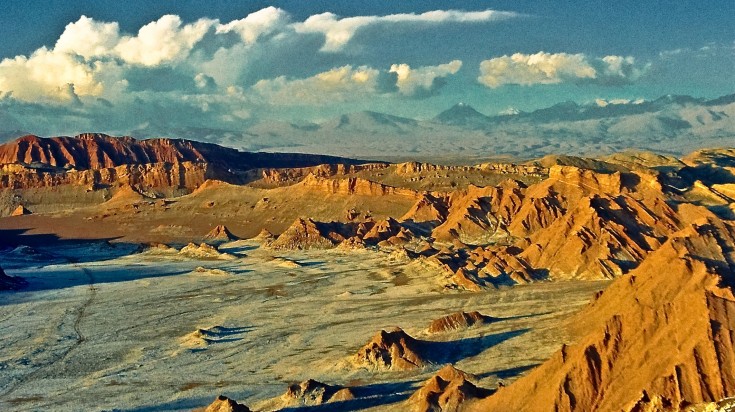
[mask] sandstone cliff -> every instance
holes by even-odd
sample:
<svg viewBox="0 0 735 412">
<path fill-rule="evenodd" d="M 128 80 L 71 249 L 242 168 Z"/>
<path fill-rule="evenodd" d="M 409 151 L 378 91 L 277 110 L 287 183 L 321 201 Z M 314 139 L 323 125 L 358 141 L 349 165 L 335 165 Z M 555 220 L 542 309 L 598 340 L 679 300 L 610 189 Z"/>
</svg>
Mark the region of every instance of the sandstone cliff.
<svg viewBox="0 0 735 412">
<path fill-rule="evenodd" d="M 617 280 L 588 308 L 575 319 L 581 338 L 573 345 L 565 346 L 548 361 L 507 388 L 502 388 L 493 396 L 472 406 L 469 410 L 486 411 L 637 411 L 670 409 L 675 410 L 692 403 L 713 402 L 735 394 L 735 297 L 733 293 L 735 266 L 735 226 L 711 215 L 676 232 L 657 250 L 649 254 L 638 268 Z"/>
</svg>

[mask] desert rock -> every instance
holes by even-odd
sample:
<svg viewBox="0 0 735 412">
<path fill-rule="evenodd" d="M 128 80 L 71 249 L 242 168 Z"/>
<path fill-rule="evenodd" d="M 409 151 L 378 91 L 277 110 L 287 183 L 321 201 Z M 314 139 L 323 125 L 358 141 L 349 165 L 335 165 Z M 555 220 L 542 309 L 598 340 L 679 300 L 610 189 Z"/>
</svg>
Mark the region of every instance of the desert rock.
<svg viewBox="0 0 735 412">
<path fill-rule="evenodd" d="M 447 365 L 440 370 L 437 374 L 425 382 L 422 387 L 418 390 L 405 402 L 408 409 L 414 412 L 457 412 L 462 410 L 466 402 L 484 398 L 489 395 L 491 391 L 475 386 L 470 380 L 471 376 L 462 371 L 455 368 L 451 365 Z"/>
<path fill-rule="evenodd" d="M 289 406 L 299 406 L 303 405 L 310 406 L 319 405 L 330 402 L 343 401 L 349 400 L 354 398 L 354 396 L 349 388 L 345 388 L 338 386 L 334 386 L 325 384 L 312 379 L 310 379 L 297 384 L 290 385 L 282 398 Z"/>
<path fill-rule="evenodd" d="M 733 269 L 735 265 L 735 227 L 729 222 L 723 222 L 712 216 L 677 232 L 657 250 L 648 255 L 637 269 L 617 280 L 592 304 L 578 316 L 581 337 L 574 345 L 566 345 L 547 362 L 513 384 L 478 404 L 473 410 L 484 411 L 563 411 L 616 410 L 633 411 L 655 409 L 655 405 L 676 410 L 688 404 L 717 401 L 735 394 L 734 322 L 735 300 L 731 287 Z"/>
<path fill-rule="evenodd" d="M 442 317 L 432 321 L 428 329 L 428 333 L 438 333 L 468 328 L 473 326 L 491 322 L 493 318 L 482 314 L 477 311 L 473 311 L 471 312 L 456 312 Z"/>
<path fill-rule="evenodd" d="M 22 205 L 18 205 L 18 206 L 11 214 L 11 216 L 18 216 L 27 215 L 31 214 L 31 211 L 26 208 Z"/>
<path fill-rule="evenodd" d="M 222 242 L 222 243 L 236 240 L 239 239 L 229 231 L 226 226 L 222 225 L 218 225 L 209 232 L 205 237 L 205 241 L 216 242 Z"/>
<path fill-rule="evenodd" d="M 250 409 L 246 406 L 238 403 L 231 399 L 226 397 L 227 396 L 219 395 L 212 404 L 203 409 L 197 410 L 200 412 L 250 412 Z"/>
<path fill-rule="evenodd" d="M 408 370 L 422 367 L 428 364 L 421 353 L 421 342 L 415 339 L 406 333 L 401 329 L 397 327 L 389 331 L 382 330 L 375 335 L 368 343 L 363 346 L 353 358 L 353 362 L 358 366 L 366 367 L 370 369 L 385 370 Z"/>
<path fill-rule="evenodd" d="M 188 245 L 182 248 L 179 252 L 179 254 L 196 259 L 221 259 L 228 260 L 235 259 L 235 256 L 225 253 L 219 252 L 216 247 L 204 243 L 197 245 L 193 243 L 189 243 Z"/>
</svg>

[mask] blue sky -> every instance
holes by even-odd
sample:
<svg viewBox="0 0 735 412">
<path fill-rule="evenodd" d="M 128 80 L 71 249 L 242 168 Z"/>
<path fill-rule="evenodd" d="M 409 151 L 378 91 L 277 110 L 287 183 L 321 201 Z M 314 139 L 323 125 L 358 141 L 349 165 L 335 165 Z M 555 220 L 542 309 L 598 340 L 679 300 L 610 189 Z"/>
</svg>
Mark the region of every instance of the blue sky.
<svg viewBox="0 0 735 412">
<path fill-rule="evenodd" d="M 428 118 L 461 100 L 490 115 L 512 107 L 531 110 L 567 100 L 590 102 L 596 99 L 650 99 L 665 94 L 686 94 L 708 98 L 735 92 L 735 1 L 382 1 L 378 2 L 190 0 L 126 1 L 30 1 L 4 3 L 0 22 L 0 120 L 36 133 L 68 133 L 91 129 L 122 133 L 156 123 L 159 129 L 187 127 L 242 129 L 262 118 L 317 121 L 350 111 L 373 110 L 417 118 Z"/>
</svg>

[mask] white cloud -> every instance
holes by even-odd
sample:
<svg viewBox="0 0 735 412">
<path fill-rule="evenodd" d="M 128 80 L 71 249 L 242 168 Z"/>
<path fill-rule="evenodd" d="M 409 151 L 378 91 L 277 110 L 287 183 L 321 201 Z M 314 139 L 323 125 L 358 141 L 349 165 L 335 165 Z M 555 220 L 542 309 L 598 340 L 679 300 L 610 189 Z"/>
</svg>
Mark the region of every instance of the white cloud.
<svg viewBox="0 0 735 412">
<path fill-rule="evenodd" d="M 397 74 L 397 86 L 401 94 L 411 96 L 427 93 L 429 94 L 435 92 L 443 83 L 437 81 L 451 75 L 456 74 L 462 66 L 462 61 L 458 60 L 454 60 L 448 63 L 435 66 L 429 66 L 413 69 L 407 64 L 396 64 L 392 65 L 389 72 Z"/>
<path fill-rule="evenodd" d="M 186 23 L 177 15 L 166 15 L 141 27 L 136 33 L 124 33 L 117 22 L 103 22 L 84 16 L 66 26 L 53 47 L 42 47 L 31 54 L 0 60 L 0 92 L 28 102 L 84 102 L 84 98 L 103 98 L 114 104 L 116 100 L 131 97 L 131 93 L 148 90 L 169 91 L 173 88 L 180 88 L 180 94 L 214 93 L 230 86 L 243 86 L 284 73 L 307 73 L 310 67 L 299 67 L 298 57 L 321 51 L 336 51 L 345 46 L 360 28 L 378 24 L 425 24 L 483 22 L 512 17 L 516 14 L 489 10 L 473 12 L 439 10 L 418 14 L 396 14 L 384 16 L 361 16 L 342 18 L 330 13 L 314 15 L 301 22 L 293 22 L 287 11 L 274 7 L 268 7 L 227 23 L 205 18 Z M 330 55 L 335 65 L 344 67 L 317 75 L 311 83 L 337 96 L 339 88 L 363 92 L 380 88 L 379 82 L 386 77 L 382 70 L 378 79 L 366 68 L 351 68 L 350 61 L 342 56 L 340 61 Z M 416 69 L 405 66 L 397 67 L 395 72 L 400 77 L 397 86 L 401 94 L 412 95 L 436 91 L 443 78 L 459 69 L 460 61 L 449 64 Z M 344 66 L 355 72 L 334 83 L 318 76 L 335 76 L 345 71 Z M 290 84 L 293 80 L 278 78 L 260 85 Z M 322 34 L 325 38 L 323 44 L 315 34 Z M 311 84 L 304 79 L 303 87 Z M 313 58 L 309 64 L 319 64 Z M 358 80 L 367 77 L 363 84 Z"/>
<path fill-rule="evenodd" d="M 288 79 L 283 76 L 274 79 L 262 80 L 256 83 L 252 88 L 255 92 L 269 104 L 292 105 L 301 105 L 305 104 L 318 105 L 324 105 L 358 98 L 378 92 L 380 71 L 369 67 L 363 66 L 354 68 L 350 65 L 346 65 L 303 79 Z"/>
<path fill-rule="evenodd" d="M 602 83 L 626 82 L 636 80 L 648 69 L 648 65 L 637 67 L 634 57 L 626 56 L 606 56 L 602 58 L 590 58 L 583 54 L 552 53 L 541 52 L 534 54 L 528 54 L 516 53 L 510 56 L 503 56 L 483 61 L 480 65 L 480 74 L 478 81 L 487 86 L 493 88 L 508 84 L 526 85 L 543 84 L 553 84 L 567 82 L 592 81 Z"/>
<path fill-rule="evenodd" d="M 443 84 L 442 79 L 458 72 L 462 65 L 461 60 L 455 60 L 448 63 L 435 66 L 425 66 L 414 69 L 406 64 L 394 64 L 386 71 L 366 66 L 354 67 L 350 65 L 339 67 L 302 79 L 290 79 L 283 76 L 274 79 L 260 80 L 252 88 L 259 98 L 269 104 L 286 105 L 326 105 L 338 102 L 355 101 L 373 96 L 390 95 L 397 93 L 404 96 L 421 97 L 435 93 Z"/>
<path fill-rule="evenodd" d="M 0 91 L 11 93 L 13 97 L 27 101 L 46 100 L 69 101 L 71 97 L 69 93 L 69 85 L 72 85 L 76 95 L 82 95 L 99 96 L 105 88 L 95 77 L 101 66 L 86 64 L 77 57 L 64 53 L 58 53 L 42 47 L 29 57 L 20 56 L 0 62 Z"/>
<path fill-rule="evenodd" d="M 111 53 L 119 41 L 119 27 L 118 23 L 108 23 L 98 22 L 85 16 L 81 16 L 81 18 L 76 22 L 68 24 L 56 43 L 54 51 L 62 53 L 76 54 L 88 59 L 108 55 Z"/>
<path fill-rule="evenodd" d="M 238 33 L 246 44 L 253 44 L 262 36 L 271 34 L 284 29 L 289 20 L 288 13 L 281 9 L 271 6 L 253 13 L 242 19 L 233 21 L 223 25 L 219 25 L 216 30 L 217 33 L 225 33 L 234 32 Z"/>
<path fill-rule="evenodd" d="M 410 13 L 395 14 L 383 16 L 361 16 L 341 18 L 334 14 L 329 12 L 311 16 L 302 23 L 294 24 L 295 31 L 303 33 L 322 33 L 325 37 L 325 42 L 322 51 L 333 52 L 339 51 L 351 40 L 358 30 L 367 26 L 381 24 L 416 23 L 422 24 L 455 23 L 473 23 L 493 21 L 517 17 L 516 13 L 491 10 L 469 12 L 453 10 L 436 10 L 420 14 Z"/>
<path fill-rule="evenodd" d="M 165 15 L 158 20 L 143 26 L 139 31 L 137 36 L 122 38 L 114 49 L 127 63 L 140 64 L 147 66 L 154 66 L 186 58 L 191 50 L 217 22 L 217 20 L 201 19 L 191 24 L 182 25 L 180 17 L 173 15 Z"/>
</svg>

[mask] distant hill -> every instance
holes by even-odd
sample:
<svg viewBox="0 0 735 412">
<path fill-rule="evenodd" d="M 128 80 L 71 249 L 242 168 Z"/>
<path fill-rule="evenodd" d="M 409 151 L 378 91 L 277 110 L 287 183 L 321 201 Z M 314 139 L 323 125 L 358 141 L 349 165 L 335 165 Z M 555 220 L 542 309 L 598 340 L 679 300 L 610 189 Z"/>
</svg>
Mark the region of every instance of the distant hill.
<svg viewBox="0 0 735 412">
<path fill-rule="evenodd" d="M 234 170 L 244 170 L 269 167 L 303 167 L 329 163 L 356 164 L 357 160 L 321 155 L 278 153 L 260 153 L 246 152 L 213 144 L 189 140 L 164 138 L 158 139 L 140 140 L 130 137 L 116 137 L 95 133 L 87 133 L 71 137 L 55 137 L 49 138 L 27 135 L 0 146 L 0 164 L 15 164 L 81 170 L 108 168 L 127 165 L 166 163 L 172 164 L 184 162 L 206 163 Z"/>
<path fill-rule="evenodd" d="M 632 149 L 679 155 L 704 147 L 732 146 L 735 139 L 735 94 L 709 100 L 690 96 L 668 95 L 650 101 L 602 100 L 582 104 L 570 101 L 528 112 L 514 110 L 500 115 L 490 116 L 482 113 L 467 104 L 459 103 L 439 113 L 431 120 L 418 120 L 371 111 L 348 113 L 317 123 L 295 123 L 273 120 L 249 120 L 241 129 L 191 128 L 184 127 L 171 130 L 163 126 L 145 125 L 134 131 L 133 135 L 147 138 L 168 136 L 218 144 L 249 151 L 304 153 L 318 153 L 351 158 L 366 158 L 388 160 L 416 160 L 462 162 L 505 157 L 528 159 L 554 153 L 588 156 L 601 155 Z M 22 132 L 12 132 L 21 126 L 9 118 L 6 126 L 14 128 L 10 131 L 0 132 L 0 140 L 17 137 Z"/>
<path fill-rule="evenodd" d="M 492 120 L 487 116 L 479 112 L 469 105 L 463 103 L 459 103 L 440 113 L 432 119 L 436 122 L 447 125 L 475 128 L 488 127 Z"/>
</svg>

